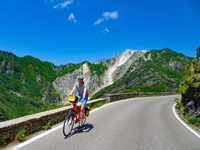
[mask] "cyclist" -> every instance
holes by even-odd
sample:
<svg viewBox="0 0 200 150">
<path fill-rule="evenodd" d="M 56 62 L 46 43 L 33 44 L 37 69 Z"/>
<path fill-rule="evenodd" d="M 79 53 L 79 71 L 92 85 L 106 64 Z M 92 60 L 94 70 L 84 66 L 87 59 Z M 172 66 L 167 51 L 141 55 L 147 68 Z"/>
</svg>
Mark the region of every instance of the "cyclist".
<svg viewBox="0 0 200 150">
<path fill-rule="evenodd" d="M 84 110 L 88 99 L 88 93 L 87 84 L 83 81 L 84 79 L 85 78 L 81 75 L 80 75 L 77 77 L 78 81 L 75 85 L 70 93 L 70 95 L 73 95 L 75 91 L 76 90 L 78 94 L 77 93 L 78 101 L 81 102 L 80 117 L 79 127 L 81 128 L 82 126 L 84 114 Z"/>
</svg>

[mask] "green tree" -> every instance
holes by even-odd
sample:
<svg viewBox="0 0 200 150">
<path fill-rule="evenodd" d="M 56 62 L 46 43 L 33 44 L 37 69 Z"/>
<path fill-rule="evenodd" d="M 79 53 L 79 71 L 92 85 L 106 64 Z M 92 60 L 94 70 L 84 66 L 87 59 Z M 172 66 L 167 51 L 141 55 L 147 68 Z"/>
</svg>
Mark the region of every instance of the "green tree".
<svg viewBox="0 0 200 150">
<path fill-rule="evenodd" d="M 198 48 L 197 49 L 197 58 L 195 59 L 185 67 L 185 73 L 180 85 L 179 90 L 181 93 L 181 97 L 182 97 L 181 101 L 183 104 L 185 108 L 184 110 L 184 114 L 190 116 L 200 116 L 200 112 L 199 114 L 198 111 L 200 107 L 200 58 L 200 47 Z M 199 117 L 198 118 L 199 120 Z"/>
<path fill-rule="evenodd" d="M 200 47 L 198 47 L 196 51 L 197 54 L 197 58 L 200 58 Z"/>
</svg>

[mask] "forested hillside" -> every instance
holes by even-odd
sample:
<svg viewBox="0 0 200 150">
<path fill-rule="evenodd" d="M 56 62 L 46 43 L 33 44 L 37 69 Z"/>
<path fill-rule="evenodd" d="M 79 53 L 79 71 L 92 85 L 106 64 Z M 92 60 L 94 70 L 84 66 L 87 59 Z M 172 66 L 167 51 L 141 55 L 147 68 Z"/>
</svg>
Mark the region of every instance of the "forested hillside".
<svg viewBox="0 0 200 150">
<path fill-rule="evenodd" d="M 59 107 L 63 104 L 60 103 L 60 97 L 59 92 L 55 90 L 52 84 L 56 77 L 61 76 L 81 66 L 83 63 L 77 64 L 69 64 L 62 66 L 56 66 L 51 63 L 47 62 L 43 62 L 36 58 L 29 56 L 27 56 L 20 58 L 13 54 L 5 51 L 0 51 L 0 83 L 0 121 L 6 120 L 22 116 L 39 112 Z"/>
</svg>

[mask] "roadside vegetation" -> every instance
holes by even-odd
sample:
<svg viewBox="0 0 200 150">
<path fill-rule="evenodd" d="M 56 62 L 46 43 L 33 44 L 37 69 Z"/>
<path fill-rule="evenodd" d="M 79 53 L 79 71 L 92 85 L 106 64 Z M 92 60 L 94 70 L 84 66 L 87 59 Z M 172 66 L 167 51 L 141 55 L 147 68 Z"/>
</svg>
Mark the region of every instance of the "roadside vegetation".
<svg viewBox="0 0 200 150">
<path fill-rule="evenodd" d="M 181 100 L 175 100 L 176 104 L 176 108 L 178 108 L 184 116 L 184 117 L 188 122 L 197 126 L 200 127 L 200 46 L 196 51 L 197 57 L 190 63 L 185 65 L 184 75 L 179 87 L 179 90 L 181 94 Z"/>
</svg>

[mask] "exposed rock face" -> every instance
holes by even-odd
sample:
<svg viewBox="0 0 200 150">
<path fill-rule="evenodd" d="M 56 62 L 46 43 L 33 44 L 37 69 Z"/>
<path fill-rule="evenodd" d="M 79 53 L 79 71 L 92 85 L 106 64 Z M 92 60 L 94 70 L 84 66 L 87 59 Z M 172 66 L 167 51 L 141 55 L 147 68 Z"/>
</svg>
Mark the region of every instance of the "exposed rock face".
<svg viewBox="0 0 200 150">
<path fill-rule="evenodd" d="M 169 66 L 173 69 L 182 70 L 183 68 L 181 62 L 174 61 L 170 61 L 169 64 Z"/>
<path fill-rule="evenodd" d="M 124 53 L 120 54 L 120 53 L 116 55 L 111 59 L 111 63 L 109 64 L 108 65 L 109 68 L 106 75 L 107 75 L 108 83 L 108 85 L 112 84 L 114 81 L 115 80 L 116 80 L 123 76 L 124 74 L 130 66 L 133 63 L 145 53 L 147 52 L 145 51 L 140 51 L 127 49 Z"/>
<path fill-rule="evenodd" d="M 182 96 L 182 100 L 181 100 L 185 107 L 185 109 L 184 113 L 187 115 L 192 116 L 194 115 L 198 117 L 198 118 L 200 122 L 200 46 L 197 50 L 197 58 L 193 60 L 193 62 L 185 67 L 185 75 L 182 82 L 181 81 L 180 89 Z"/>
<path fill-rule="evenodd" d="M 92 74 L 91 70 L 87 63 L 83 64 L 79 69 L 75 70 L 71 73 L 66 74 L 65 76 L 59 77 L 53 82 L 53 85 L 56 90 L 64 91 L 61 95 L 61 100 L 66 101 L 64 99 L 70 92 L 74 86 L 77 81 L 77 76 L 83 73 L 84 79 L 85 77 L 84 81 L 88 84 L 90 97 L 91 96 L 100 90 L 109 85 L 110 85 L 116 80 L 123 76 L 132 63 L 133 63 L 139 58 L 143 56 L 147 51 L 143 50 L 143 51 L 132 50 L 128 49 L 125 52 L 121 53 L 119 53 L 108 60 L 102 60 L 95 63 L 96 64 L 100 64 L 100 63 L 104 65 L 108 68 L 105 72 L 105 73 L 99 76 L 95 75 L 97 74 Z"/>
</svg>

